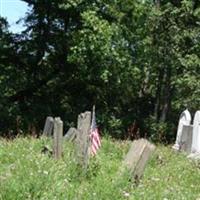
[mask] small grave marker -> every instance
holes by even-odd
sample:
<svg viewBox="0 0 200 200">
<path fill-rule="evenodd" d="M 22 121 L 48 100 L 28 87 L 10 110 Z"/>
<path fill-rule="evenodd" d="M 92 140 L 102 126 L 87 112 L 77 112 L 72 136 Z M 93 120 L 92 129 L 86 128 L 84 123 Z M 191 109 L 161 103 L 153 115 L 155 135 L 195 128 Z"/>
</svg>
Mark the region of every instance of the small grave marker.
<svg viewBox="0 0 200 200">
<path fill-rule="evenodd" d="M 62 155 L 62 147 L 63 131 L 63 124 L 62 120 L 58 117 L 56 119 L 55 117 L 54 124 L 54 131 L 53 146 L 53 154 L 55 159 L 60 159 Z"/>
<path fill-rule="evenodd" d="M 193 126 L 191 125 L 183 125 L 182 133 L 180 141 L 180 149 L 181 151 L 185 151 L 187 153 L 191 153 L 192 140 L 193 132 L 192 134 L 193 130 Z"/>
<path fill-rule="evenodd" d="M 44 129 L 43 132 L 43 136 L 51 136 L 53 133 L 54 120 L 53 117 L 49 116 L 46 118 Z"/>
<path fill-rule="evenodd" d="M 86 169 L 89 161 L 89 135 L 91 123 L 91 112 L 87 111 L 84 113 L 79 114 L 78 119 L 77 131 L 78 131 L 76 139 L 77 157 L 78 162 Z"/>
<path fill-rule="evenodd" d="M 74 141 L 78 133 L 77 129 L 73 127 L 69 128 L 69 129 L 66 134 L 65 133 L 64 139 L 68 141 Z"/>
<path fill-rule="evenodd" d="M 155 146 L 147 141 L 146 139 L 140 139 L 138 140 L 134 140 L 122 164 L 122 169 L 121 167 L 120 172 L 123 172 L 124 169 L 128 169 L 130 173 L 132 181 L 133 179 L 137 181 L 142 177 L 146 165 L 152 154 L 155 149 Z"/>
</svg>

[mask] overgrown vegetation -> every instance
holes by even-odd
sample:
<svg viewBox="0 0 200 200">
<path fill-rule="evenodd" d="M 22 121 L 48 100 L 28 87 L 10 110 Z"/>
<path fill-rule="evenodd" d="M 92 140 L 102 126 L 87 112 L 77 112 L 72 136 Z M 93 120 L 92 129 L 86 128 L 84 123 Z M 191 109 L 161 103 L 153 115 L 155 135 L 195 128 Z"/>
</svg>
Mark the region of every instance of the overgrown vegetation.
<svg viewBox="0 0 200 200">
<path fill-rule="evenodd" d="M 1 135 L 13 135 L 27 133 L 39 133 L 43 126 L 46 115 L 59 116 L 64 120 L 65 129 L 75 124 L 77 116 L 80 112 L 91 109 L 93 104 L 96 104 L 98 123 L 103 131 L 115 137 L 122 138 L 130 137 L 135 138 L 137 134 L 150 137 L 157 141 L 162 138 L 168 142 L 174 138 L 177 119 L 186 105 L 192 113 L 200 107 L 200 83 L 199 79 L 200 67 L 200 5 L 199 0 L 147 0 L 143 1 L 123 0 L 53 0 L 49 1 L 39 0 L 21 0 L 28 3 L 30 10 L 21 21 L 27 29 L 23 33 L 17 34 L 9 33 L 6 19 L 0 18 L 0 119 Z"/>
<path fill-rule="evenodd" d="M 175 199 L 179 200 L 188 199 L 195 200 L 200 198 L 200 187 L 199 183 L 200 175 L 200 171 L 199 164 L 188 160 L 184 154 L 176 153 L 168 146 L 159 146 L 147 166 L 145 172 L 143 179 L 136 185 L 128 180 L 126 173 L 123 177 L 117 177 L 116 175 L 122 160 L 128 150 L 130 142 L 126 141 L 117 141 L 103 138 L 102 147 L 95 158 L 91 159 L 88 172 L 86 173 L 82 171 L 77 166 L 74 159 L 73 145 L 69 143 L 64 143 L 64 158 L 56 162 L 50 155 L 41 153 L 43 146 L 48 145 L 51 149 L 51 141 L 44 139 L 22 138 L 17 138 L 11 142 L 4 139 L 0 140 L 0 200 L 26 200 L 30 199 L 51 200 L 55 199 L 62 200 L 70 199 L 85 200 L 101 199 L 99 200 L 122 199 L 138 200 L 143 199 Z"/>
</svg>

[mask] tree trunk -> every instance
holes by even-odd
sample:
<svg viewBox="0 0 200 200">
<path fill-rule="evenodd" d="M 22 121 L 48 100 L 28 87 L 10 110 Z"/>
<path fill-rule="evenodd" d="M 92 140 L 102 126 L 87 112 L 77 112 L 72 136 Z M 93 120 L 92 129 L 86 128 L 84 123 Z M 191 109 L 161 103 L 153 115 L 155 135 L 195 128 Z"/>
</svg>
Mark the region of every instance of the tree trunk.
<svg viewBox="0 0 200 200">
<path fill-rule="evenodd" d="M 163 92 L 163 104 L 161 114 L 160 121 L 165 122 L 167 118 L 170 108 L 171 100 L 171 69 L 170 67 L 166 70 L 164 78 L 165 82 Z"/>
<path fill-rule="evenodd" d="M 159 123 L 160 113 L 161 97 L 161 96 L 163 81 L 164 71 L 163 73 L 162 67 L 159 71 L 157 86 L 156 97 L 156 102 L 155 104 L 154 115 L 157 123 L 158 121 Z"/>
<path fill-rule="evenodd" d="M 147 95 L 149 87 L 150 72 L 147 68 L 147 70 L 144 74 L 145 74 L 145 77 L 140 90 L 139 93 L 139 97 L 141 98 L 145 96 L 146 93 Z"/>
</svg>

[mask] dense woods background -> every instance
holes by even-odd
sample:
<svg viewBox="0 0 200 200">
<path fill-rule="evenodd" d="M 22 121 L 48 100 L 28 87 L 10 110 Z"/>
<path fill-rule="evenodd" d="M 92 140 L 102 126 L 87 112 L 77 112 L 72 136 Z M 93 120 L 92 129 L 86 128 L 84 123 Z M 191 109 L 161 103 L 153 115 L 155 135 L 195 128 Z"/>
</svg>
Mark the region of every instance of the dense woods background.
<svg viewBox="0 0 200 200">
<path fill-rule="evenodd" d="M 77 116 L 80 112 L 91 109 L 94 103 L 96 107 L 97 119 L 103 134 L 108 134 L 118 138 L 145 136 L 157 141 L 170 142 L 175 136 L 178 117 L 186 106 L 193 114 L 200 106 L 200 0 L 160 0 L 154 1 L 146 0 L 22 0 L 28 3 L 29 9 L 24 19 L 19 20 L 27 29 L 18 35 L 8 31 L 8 24 L 6 20 L 0 17 L 0 135 L 11 136 L 18 134 L 39 134 L 43 127 L 46 116 L 61 116 L 64 122 L 65 130 L 70 126 L 75 126 Z"/>
</svg>

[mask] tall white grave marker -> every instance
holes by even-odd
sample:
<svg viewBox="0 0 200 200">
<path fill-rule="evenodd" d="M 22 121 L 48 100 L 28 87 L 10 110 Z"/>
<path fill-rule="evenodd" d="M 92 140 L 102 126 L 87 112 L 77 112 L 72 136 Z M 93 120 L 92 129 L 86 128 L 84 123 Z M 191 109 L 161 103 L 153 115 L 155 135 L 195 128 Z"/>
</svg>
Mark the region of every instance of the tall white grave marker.
<svg viewBox="0 0 200 200">
<path fill-rule="evenodd" d="M 195 153 L 196 155 L 196 153 L 200 154 L 200 111 L 196 111 L 193 122 L 193 133 L 192 146 L 191 153 Z"/>
<path fill-rule="evenodd" d="M 187 110 L 189 109 L 187 109 L 183 111 L 180 116 L 179 121 L 177 132 L 176 141 L 173 147 L 174 149 L 179 150 L 181 146 L 181 140 L 183 128 L 184 125 L 190 125 L 191 121 L 191 115 L 189 111 Z"/>
</svg>

